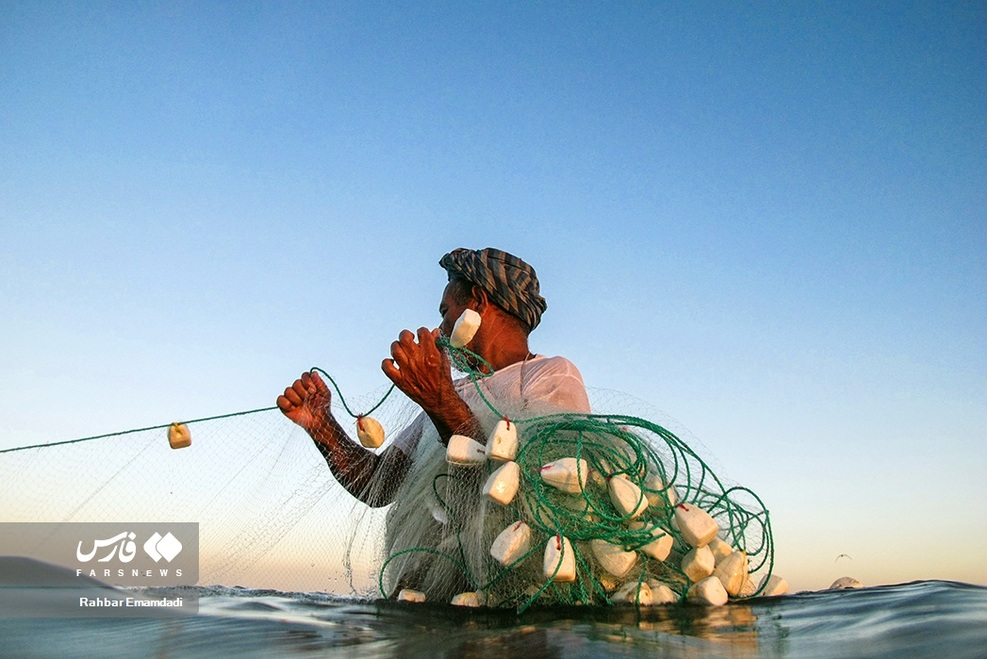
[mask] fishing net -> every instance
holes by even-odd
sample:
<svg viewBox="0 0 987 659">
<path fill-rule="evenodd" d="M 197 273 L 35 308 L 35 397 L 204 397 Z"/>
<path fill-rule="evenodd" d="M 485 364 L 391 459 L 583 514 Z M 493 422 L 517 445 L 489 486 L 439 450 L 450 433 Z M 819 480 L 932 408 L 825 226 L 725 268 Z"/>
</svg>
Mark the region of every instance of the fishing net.
<svg viewBox="0 0 987 659">
<path fill-rule="evenodd" d="M 478 356 L 445 344 L 457 369 L 465 374 L 461 386 L 472 391 L 471 405 L 479 424 L 472 432 L 471 456 L 453 455 L 415 405 L 392 389 L 347 402 L 336 388 L 331 404 L 335 419 L 355 418 L 350 434 L 371 417 L 388 430 L 387 442 L 347 468 L 374 467 L 377 478 L 355 484 L 328 468 L 326 458 L 310 437 L 273 407 L 186 422 L 192 445 L 176 450 L 169 445 L 170 424 L 59 443 L 0 451 L 0 520 L 16 522 L 199 522 L 200 584 L 322 592 L 357 597 L 425 597 L 429 600 L 525 609 L 531 605 L 659 602 L 659 591 L 681 600 L 690 586 L 714 573 L 735 597 L 756 595 L 755 576 L 770 577 L 774 557 L 768 511 L 753 491 L 723 481 L 684 441 L 661 425 L 623 410 L 614 396 L 595 396 L 593 413 L 559 413 L 485 389 L 486 369 L 476 367 Z M 499 457 L 486 438 L 507 431 L 518 439 L 512 455 Z M 716 522 L 710 537 L 696 539 L 692 517 L 701 514 Z M 412 431 L 418 439 L 407 451 L 393 450 L 395 438 Z"/>
</svg>

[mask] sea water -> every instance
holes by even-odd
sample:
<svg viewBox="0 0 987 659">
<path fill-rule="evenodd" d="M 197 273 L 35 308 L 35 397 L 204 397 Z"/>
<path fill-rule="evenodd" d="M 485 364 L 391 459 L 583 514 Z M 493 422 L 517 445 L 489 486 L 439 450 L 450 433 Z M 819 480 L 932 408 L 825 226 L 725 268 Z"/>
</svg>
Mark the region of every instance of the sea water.
<svg viewBox="0 0 987 659">
<path fill-rule="evenodd" d="M 611 607 L 532 608 L 519 615 L 514 611 L 458 608 L 445 605 L 344 599 L 321 594 L 219 587 L 181 589 L 199 595 L 199 614 L 148 618 L 7 618 L 0 621 L 0 656 L 5 657 L 323 657 L 593 657 L 616 656 L 687 657 L 987 657 L 987 588 L 946 581 L 926 581 L 852 590 L 808 592 L 775 598 L 759 598 L 717 607 L 679 604 L 637 609 L 633 606 Z"/>
</svg>

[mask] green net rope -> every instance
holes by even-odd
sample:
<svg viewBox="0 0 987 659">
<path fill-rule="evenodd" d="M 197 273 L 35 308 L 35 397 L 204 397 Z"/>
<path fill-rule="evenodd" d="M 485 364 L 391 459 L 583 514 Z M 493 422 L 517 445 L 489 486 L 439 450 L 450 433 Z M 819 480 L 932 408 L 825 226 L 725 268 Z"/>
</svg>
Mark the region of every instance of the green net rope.
<svg viewBox="0 0 987 659">
<path fill-rule="evenodd" d="M 531 527 L 537 540 L 513 563 L 505 567 L 491 560 L 488 572 L 478 574 L 468 568 L 461 554 L 465 539 L 457 538 L 458 555 L 428 547 L 405 548 L 386 558 L 378 579 L 382 596 L 387 596 L 383 578 L 389 564 L 402 555 L 418 552 L 437 556 L 460 569 L 467 583 L 487 596 L 487 603 L 496 606 L 516 606 L 520 612 L 538 602 L 570 604 L 610 603 L 617 581 L 603 571 L 592 554 L 590 542 L 601 540 L 638 554 L 634 569 L 638 587 L 650 578 L 669 586 L 681 599 L 691 582 L 680 565 L 689 545 L 674 523 L 674 506 L 689 503 L 704 509 L 718 522 L 720 539 L 747 556 L 749 573 L 762 571 L 765 583 L 773 568 L 774 552 L 769 513 L 760 498 L 748 488 L 726 485 L 687 444 L 663 427 L 640 417 L 618 415 L 557 414 L 527 419 L 509 419 L 522 429 L 516 460 L 522 477 L 518 495 L 501 514 L 502 519 L 521 519 Z M 554 580 L 563 559 L 535 590 L 508 583 L 520 564 L 535 560 L 543 545 L 554 537 L 570 539 L 570 546 L 579 569 L 574 583 L 558 583 Z M 541 467 L 561 457 L 577 458 L 576 465 L 586 465 L 588 474 L 577 473 L 578 480 L 587 482 L 576 497 L 561 492 L 540 479 Z M 506 419 L 479 386 L 479 381 L 493 372 L 489 365 L 469 350 L 453 348 L 442 338 L 439 344 L 449 352 L 453 364 L 470 378 L 481 400 L 498 417 Z M 643 515 L 621 514 L 608 496 L 607 480 L 622 477 L 636 484 L 641 494 L 639 504 L 648 503 Z M 655 541 L 655 528 L 675 538 L 675 548 L 667 559 L 659 561 L 638 550 Z M 448 514 L 452 512 L 434 486 L 436 497 Z M 488 476 L 500 465 L 488 461 L 485 472 Z M 762 588 L 747 587 L 745 596 L 757 595 Z"/>
</svg>

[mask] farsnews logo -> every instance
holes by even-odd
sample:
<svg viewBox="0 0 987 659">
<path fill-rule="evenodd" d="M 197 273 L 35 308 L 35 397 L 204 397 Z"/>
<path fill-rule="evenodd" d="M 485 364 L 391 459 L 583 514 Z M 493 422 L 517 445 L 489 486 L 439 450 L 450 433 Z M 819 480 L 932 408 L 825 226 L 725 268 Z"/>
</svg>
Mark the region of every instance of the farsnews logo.
<svg viewBox="0 0 987 659">
<path fill-rule="evenodd" d="M 91 551 L 83 552 L 84 540 L 77 543 L 76 557 L 79 562 L 88 563 L 95 558 L 97 562 L 105 563 L 117 559 L 123 563 L 130 563 L 135 557 L 137 552 L 136 535 L 133 531 L 124 531 L 108 538 L 91 541 Z M 156 564 L 163 559 L 169 563 L 182 552 L 183 544 L 169 531 L 164 537 L 155 531 L 142 546 L 144 551 Z M 102 555 L 96 559 L 97 553 Z"/>
<path fill-rule="evenodd" d="M 197 522 L 137 522 L 124 520 L 111 522 L 0 523 L 0 556 L 23 556 L 67 568 L 80 577 L 96 579 L 114 586 L 161 587 L 193 585 L 199 580 L 199 530 Z"/>
<path fill-rule="evenodd" d="M 145 543 L 143 547 L 144 551 L 157 563 L 163 558 L 169 563 L 181 552 L 183 547 L 180 541 L 169 531 L 163 538 L 157 531 Z"/>
</svg>

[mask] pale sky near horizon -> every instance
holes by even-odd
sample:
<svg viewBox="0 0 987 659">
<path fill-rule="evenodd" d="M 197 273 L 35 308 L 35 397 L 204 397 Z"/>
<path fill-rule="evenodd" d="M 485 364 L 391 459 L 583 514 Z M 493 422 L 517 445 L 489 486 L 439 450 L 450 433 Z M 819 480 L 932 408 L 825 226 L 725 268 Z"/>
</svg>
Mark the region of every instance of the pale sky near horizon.
<svg viewBox="0 0 987 659">
<path fill-rule="evenodd" d="M 648 402 L 689 431 L 727 477 L 757 491 L 772 511 L 779 571 L 801 588 L 823 587 L 846 572 L 869 584 L 940 578 L 987 584 L 981 550 L 987 541 L 987 2 L 619 3 L 139 3 L 0 2 L 0 422 L 0 448 L 54 441 L 268 406 L 297 373 L 319 364 L 357 395 L 387 384 L 378 366 L 400 328 L 437 325 L 442 253 L 456 247 L 501 247 L 535 264 L 550 308 L 531 340 L 535 352 L 565 355 L 579 366 L 589 387 L 617 390 Z"/>
</svg>

